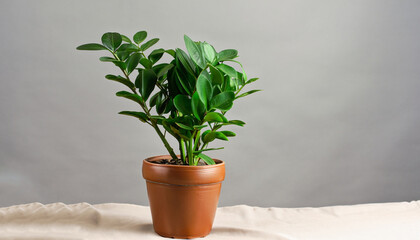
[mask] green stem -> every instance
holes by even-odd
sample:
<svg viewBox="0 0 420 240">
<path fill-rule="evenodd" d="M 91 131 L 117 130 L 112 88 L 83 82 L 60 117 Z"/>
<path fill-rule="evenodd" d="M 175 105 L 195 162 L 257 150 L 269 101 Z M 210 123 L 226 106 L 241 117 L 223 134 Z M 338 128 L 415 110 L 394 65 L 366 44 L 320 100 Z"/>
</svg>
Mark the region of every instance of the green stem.
<svg viewBox="0 0 420 240">
<path fill-rule="evenodd" d="M 193 138 L 191 138 L 189 139 L 188 148 L 188 155 L 189 165 L 193 165 L 194 156 L 193 155 Z"/>
<path fill-rule="evenodd" d="M 179 142 L 180 148 L 180 152 L 181 158 L 184 163 L 188 163 L 186 162 L 185 149 L 185 144 L 184 139 L 181 138 Z"/>
</svg>

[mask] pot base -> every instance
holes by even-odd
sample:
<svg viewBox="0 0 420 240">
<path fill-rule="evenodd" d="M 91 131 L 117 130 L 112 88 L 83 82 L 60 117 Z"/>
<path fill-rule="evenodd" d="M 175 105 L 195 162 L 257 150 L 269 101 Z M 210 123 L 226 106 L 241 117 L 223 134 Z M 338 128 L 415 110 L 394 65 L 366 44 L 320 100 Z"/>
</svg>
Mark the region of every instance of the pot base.
<svg viewBox="0 0 420 240">
<path fill-rule="evenodd" d="M 224 178 L 225 171 L 223 161 L 217 160 L 217 165 L 197 166 L 188 166 L 170 165 L 154 164 L 153 159 L 161 159 L 162 156 L 150 158 L 143 161 L 143 175 L 146 180 L 150 206 L 153 221 L 153 225 L 155 232 L 164 237 L 175 238 L 197 238 L 207 236 L 211 230 L 217 206 L 221 188 L 221 184 Z"/>
</svg>

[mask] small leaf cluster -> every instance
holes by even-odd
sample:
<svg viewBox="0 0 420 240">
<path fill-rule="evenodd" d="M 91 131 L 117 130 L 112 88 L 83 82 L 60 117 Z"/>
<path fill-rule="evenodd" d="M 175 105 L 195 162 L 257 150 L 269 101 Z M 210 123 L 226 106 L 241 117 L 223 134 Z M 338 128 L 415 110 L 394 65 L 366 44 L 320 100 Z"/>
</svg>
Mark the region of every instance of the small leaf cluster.
<svg viewBox="0 0 420 240">
<path fill-rule="evenodd" d="M 238 51 L 234 49 L 228 49 L 217 52 L 213 46 L 205 42 L 195 42 L 185 35 L 184 39 L 186 51 L 179 48 L 166 50 L 162 48 L 151 49 L 160 39 L 154 38 L 146 41 L 147 31 L 138 31 L 131 39 L 124 35 L 114 32 L 105 33 L 101 39 L 102 44 L 96 43 L 85 44 L 76 48 L 80 50 L 104 50 L 110 52 L 112 56 L 100 57 L 100 61 L 111 62 L 122 71 L 122 75 L 105 75 L 106 79 L 118 82 L 126 86 L 128 91 L 118 91 L 116 95 L 133 101 L 140 106 L 140 111 L 122 111 L 121 114 L 134 117 L 154 128 L 166 148 L 173 159 L 179 159 L 166 139 L 167 133 L 174 137 L 178 142 L 180 160 L 183 164 L 197 165 L 201 159 L 207 164 L 214 164 L 213 159 L 206 155 L 205 151 L 222 149 L 222 147 L 216 148 L 209 148 L 209 144 L 216 140 L 226 141 L 237 134 L 221 128 L 231 125 L 244 126 L 244 121 L 227 119 L 226 114 L 232 107 L 235 100 L 259 91 L 259 90 L 242 91 L 245 86 L 259 79 L 257 78 L 248 79 L 241 63 L 237 61 Z M 171 60 L 160 64 L 160 61 L 165 53 Z M 234 66 L 241 69 L 238 72 Z"/>
</svg>

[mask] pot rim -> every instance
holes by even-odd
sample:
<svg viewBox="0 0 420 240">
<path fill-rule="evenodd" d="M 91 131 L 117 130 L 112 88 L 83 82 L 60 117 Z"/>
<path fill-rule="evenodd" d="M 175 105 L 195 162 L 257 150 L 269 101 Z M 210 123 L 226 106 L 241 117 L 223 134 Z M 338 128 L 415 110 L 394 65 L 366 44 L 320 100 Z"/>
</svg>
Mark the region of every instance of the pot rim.
<svg viewBox="0 0 420 240">
<path fill-rule="evenodd" d="M 211 165 L 202 165 L 198 166 L 186 165 L 179 165 L 165 164 L 161 164 L 155 163 L 151 160 L 157 160 L 164 159 L 168 157 L 172 157 L 169 155 L 159 155 L 157 156 L 149 157 L 143 160 L 143 163 L 149 164 L 154 166 L 165 167 L 185 168 L 207 168 L 220 167 L 221 165 L 225 165 L 225 162 L 221 160 L 213 158 L 212 158 L 215 162 L 217 164 Z M 178 157 L 180 156 L 178 155 L 177 155 Z"/>
<path fill-rule="evenodd" d="M 223 161 L 216 159 L 214 159 L 217 164 L 213 165 L 194 166 L 184 165 L 177 165 L 161 164 L 153 163 L 153 160 L 157 160 L 170 158 L 170 155 L 161 155 L 147 158 L 143 160 L 143 164 L 142 171 L 143 178 L 150 182 L 169 184 L 176 185 L 193 186 L 205 184 L 221 183 L 224 179 L 225 175 L 225 165 Z"/>
</svg>

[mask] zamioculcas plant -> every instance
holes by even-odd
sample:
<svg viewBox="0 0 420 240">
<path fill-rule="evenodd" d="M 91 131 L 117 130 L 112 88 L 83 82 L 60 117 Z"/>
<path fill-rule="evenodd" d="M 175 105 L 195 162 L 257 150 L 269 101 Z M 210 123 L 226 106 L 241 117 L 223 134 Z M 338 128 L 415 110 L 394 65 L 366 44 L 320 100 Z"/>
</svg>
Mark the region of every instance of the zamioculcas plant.
<svg viewBox="0 0 420 240">
<path fill-rule="evenodd" d="M 102 44 L 94 43 L 85 44 L 76 48 L 80 50 L 103 50 L 109 52 L 111 56 L 100 57 L 100 61 L 113 63 L 121 70 L 122 75 L 106 74 L 105 79 L 116 81 L 126 86 L 128 91 L 121 91 L 116 93 L 117 96 L 129 99 L 137 103 L 140 107 L 140 111 L 123 111 L 119 113 L 134 117 L 154 128 L 165 147 L 176 164 L 198 165 L 200 158 L 209 165 L 214 164 L 213 160 L 203 152 L 223 148 L 209 148 L 209 144 L 215 140 L 227 140 L 236 134 L 231 131 L 223 130 L 224 126 L 231 125 L 243 126 L 245 122 L 238 120 L 228 120 L 226 116 L 227 111 L 231 109 L 235 100 L 256 92 L 260 90 L 252 90 L 242 93 L 245 86 L 257 80 L 259 78 L 248 78 L 240 62 L 235 60 L 238 56 L 238 50 L 228 49 L 217 52 L 213 46 L 205 42 L 195 42 L 185 35 L 184 39 L 187 52 L 179 48 L 166 50 L 161 48 L 155 49 L 148 54 L 145 53 L 160 40 L 156 38 L 145 41 L 148 34 L 144 31 L 135 33 L 132 40 L 124 35 L 113 32 L 105 33 L 102 37 Z M 179 143 L 179 150 L 181 158 L 179 160 L 166 138 L 166 132 L 176 138 Z M 172 60 L 166 63 L 158 63 L 164 54 L 169 54 Z M 231 64 L 236 64 L 241 70 L 237 71 Z"/>
<path fill-rule="evenodd" d="M 242 92 L 245 86 L 257 80 L 257 78 L 248 79 L 240 62 L 236 61 L 238 54 L 237 50 L 229 49 L 218 52 L 207 42 L 194 42 L 188 36 L 184 36 L 186 51 L 179 48 L 166 50 L 161 48 L 149 50 L 159 39 L 155 38 L 145 41 L 148 33 L 141 31 L 135 34 L 132 39 L 114 32 L 105 33 L 102 37 L 102 44 L 92 43 L 82 45 L 76 48 L 82 50 L 103 50 L 109 52 L 110 56 L 100 57 L 101 61 L 114 63 L 121 71 L 121 75 L 106 75 L 104 78 L 122 83 L 128 89 L 116 93 L 116 95 L 133 101 L 140 106 L 137 110 L 120 112 L 120 114 L 134 117 L 154 128 L 169 154 L 147 158 L 143 162 L 142 174 L 146 182 L 154 229 L 161 236 L 177 238 L 193 238 L 206 236 L 211 230 L 222 184 L 225 174 L 225 166 L 223 161 L 209 157 L 206 152 L 223 148 L 210 148 L 209 144 L 216 140 L 227 140 L 236 134 L 223 128 L 230 125 L 244 126 L 245 122 L 238 120 L 229 120 L 226 115 L 236 100 L 258 91 L 254 90 Z M 166 138 L 169 134 L 178 141 L 179 155 L 175 153 Z M 167 62 L 160 61 L 165 53 Z"/>
</svg>

